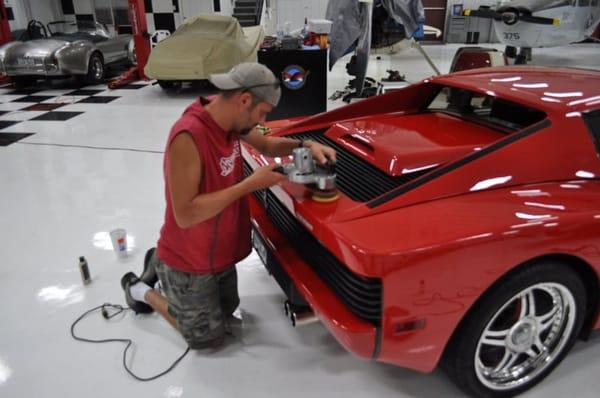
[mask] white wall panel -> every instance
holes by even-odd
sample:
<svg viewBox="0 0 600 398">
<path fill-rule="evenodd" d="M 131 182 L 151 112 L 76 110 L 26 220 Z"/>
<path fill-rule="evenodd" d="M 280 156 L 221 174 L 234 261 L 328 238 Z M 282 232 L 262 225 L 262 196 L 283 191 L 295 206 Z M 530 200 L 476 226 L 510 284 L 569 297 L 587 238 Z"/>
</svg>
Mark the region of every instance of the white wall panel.
<svg viewBox="0 0 600 398">
<path fill-rule="evenodd" d="M 274 11 L 275 23 L 283 26 L 286 21 L 290 21 L 292 25 L 292 30 L 299 29 L 303 26 L 305 17 L 312 19 L 324 19 L 328 2 L 327 0 L 271 0 Z"/>
<path fill-rule="evenodd" d="M 14 19 L 9 21 L 9 24 L 12 30 L 25 28 L 29 20 L 34 19 L 41 21 L 45 24 L 47 23 L 61 18 L 61 13 L 59 7 L 59 0 L 3 0 L 6 7 L 11 9 L 14 17 Z"/>
<path fill-rule="evenodd" d="M 29 18 L 26 14 L 25 8 L 22 0 L 5 0 L 4 4 L 6 8 L 11 8 L 13 15 L 13 20 L 9 20 L 9 24 L 10 30 L 24 29 L 26 26 Z"/>
<path fill-rule="evenodd" d="M 59 0 L 10 0 L 14 3 L 19 1 L 22 2 L 27 15 L 27 19 L 35 19 L 40 21 L 45 24 L 62 18 L 59 6 Z"/>
<path fill-rule="evenodd" d="M 220 6 L 221 10 L 218 14 L 231 16 L 233 14 L 234 2 L 233 0 L 220 0 Z M 214 7 L 211 7 L 211 11 L 212 9 Z"/>
<path fill-rule="evenodd" d="M 152 5 L 154 14 L 155 13 L 172 13 L 173 11 L 173 5 L 172 0 L 152 0 Z"/>
<path fill-rule="evenodd" d="M 94 14 L 93 0 L 73 0 L 74 10 L 75 8 L 75 14 Z"/>
<path fill-rule="evenodd" d="M 199 14 L 213 14 L 213 0 L 180 0 L 181 12 L 184 19 L 186 18 L 195 16 Z M 224 1 L 221 2 L 224 3 Z"/>
</svg>

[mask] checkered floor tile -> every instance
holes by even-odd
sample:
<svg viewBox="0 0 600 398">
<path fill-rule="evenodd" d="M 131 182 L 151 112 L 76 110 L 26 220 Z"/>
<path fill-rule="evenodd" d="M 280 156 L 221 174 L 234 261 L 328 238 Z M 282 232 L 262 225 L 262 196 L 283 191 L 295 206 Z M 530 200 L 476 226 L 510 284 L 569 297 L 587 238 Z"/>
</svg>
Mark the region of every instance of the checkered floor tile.
<svg viewBox="0 0 600 398">
<path fill-rule="evenodd" d="M 14 125 L 23 122 L 50 123 L 63 122 L 84 114 L 88 107 L 100 106 L 111 103 L 127 93 L 119 90 L 138 90 L 149 86 L 150 82 L 139 82 L 121 87 L 117 90 L 109 90 L 106 84 L 79 87 L 62 83 L 47 82 L 41 83 L 39 87 L 16 89 L 9 84 L 0 85 L 0 146 L 6 146 L 36 133 L 35 132 L 19 133 L 15 132 Z M 64 111 L 60 109 L 71 104 L 82 104 L 82 109 Z M 31 123 L 32 126 L 39 125 Z"/>
<path fill-rule="evenodd" d="M 0 120 L 0 130 L 2 130 L 13 125 L 18 123 L 18 121 L 6 120 Z"/>
<path fill-rule="evenodd" d="M 89 97 L 90 96 L 82 95 L 62 95 L 60 96 L 52 97 L 47 99 L 43 101 L 43 103 L 54 104 L 72 104 L 82 100 Z"/>
<path fill-rule="evenodd" d="M 37 103 L 45 101 L 53 98 L 53 96 L 37 95 L 28 95 L 14 100 L 11 102 L 26 102 Z"/>
<path fill-rule="evenodd" d="M 31 105 L 20 110 L 25 111 L 51 111 L 56 109 L 65 105 L 66 104 L 60 103 L 38 103 L 40 104 Z"/>
<path fill-rule="evenodd" d="M 139 89 L 143 88 L 147 86 L 147 84 L 145 83 L 140 84 L 136 83 L 137 84 L 129 84 L 122 87 L 119 87 L 119 89 L 128 89 L 130 90 L 135 89 Z"/>
<path fill-rule="evenodd" d="M 86 98 L 79 101 L 77 102 L 80 103 L 109 103 L 121 97 L 115 96 L 91 96 Z"/>
<path fill-rule="evenodd" d="M 36 117 L 30 120 L 35 121 L 66 121 L 85 112 L 70 112 L 54 111 L 50 111 L 52 112 L 47 112 Z"/>
<path fill-rule="evenodd" d="M 0 121 L 13 121 L 18 122 L 30 120 L 48 112 L 44 110 L 37 111 L 25 110 L 20 111 L 14 111 L 2 116 Z"/>
<path fill-rule="evenodd" d="M 102 90 L 103 89 L 79 89 L 68 93 L 68 95 L 77 96 L 90 96 L 98 94 L 104 91 L 106 91 L 106 89 Z"/>
<path fill-rule="evenodd" d="M 33 135 L 33 133 L 8 133 L 0 132 L 0 146 L 7 146 L 11 144 L 27 137 Z"/>
</svg>

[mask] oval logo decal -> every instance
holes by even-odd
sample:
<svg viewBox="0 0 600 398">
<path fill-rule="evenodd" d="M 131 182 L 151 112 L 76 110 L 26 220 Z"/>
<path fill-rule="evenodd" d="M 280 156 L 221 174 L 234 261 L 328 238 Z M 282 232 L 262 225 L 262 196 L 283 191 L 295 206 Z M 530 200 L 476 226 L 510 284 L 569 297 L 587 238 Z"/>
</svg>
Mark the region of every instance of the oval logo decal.
<svg viewBox="0 0 600 398">
<path fill-rule="evenodd" d="M 309 72 L 305 71 L 301 66 L 295 65 L 291 65 L 286 67 L 282 73 L 282 80 L 285 87 L 292 90 L 296 90 L 300 89 L 305 85 Z"/>
</svg>

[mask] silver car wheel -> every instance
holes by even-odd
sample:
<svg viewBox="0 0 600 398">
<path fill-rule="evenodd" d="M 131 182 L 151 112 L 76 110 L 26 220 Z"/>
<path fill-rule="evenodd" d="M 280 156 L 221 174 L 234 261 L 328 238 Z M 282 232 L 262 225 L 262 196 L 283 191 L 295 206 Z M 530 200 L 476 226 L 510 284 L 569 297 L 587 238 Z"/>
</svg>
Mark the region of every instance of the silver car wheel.
<svg viewBox="0 0 600 398">
<path fill-rule="evenodd" d="M 577 317 L 577 310 L 574 296 L 568 288 L 558 283 L 539 283 L 517 293 L 499 309 L 485 327 L 478 341 L 475 356 L 475 369 L 478 380 L 489 389 L 499 391 L 513 389 L 532 381 L 555 361 L 572 335 Z"/>
<path fill-rule="evenodd" d="M 102 62 L 98 57 L 94 57 L 92 60 L 92 74 L 95 80 L 97 81 L 101 80 L 104 74 L 104 70 Z"/>
</svg>

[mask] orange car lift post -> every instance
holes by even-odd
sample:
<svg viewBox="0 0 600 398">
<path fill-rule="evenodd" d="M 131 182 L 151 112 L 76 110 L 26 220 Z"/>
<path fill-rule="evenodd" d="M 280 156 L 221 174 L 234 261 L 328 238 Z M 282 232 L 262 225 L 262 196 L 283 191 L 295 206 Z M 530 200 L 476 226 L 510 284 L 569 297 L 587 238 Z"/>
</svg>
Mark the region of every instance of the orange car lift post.
<svg viewBox="0 0 600 398">
<path fill-rule="evenodd" d="M 144 68 L 147 62 L 150 52 L 150 45 L 145 12 L 144 0 L 128 0 L 129 12 L 129 18 L 132 28 L 132 34 L 133 34 L 137 66 L 131 68 L 116 79 L 110 82 L 109 88 L 114 89 L 122 86 L 137 80 L 148 80 L 144 73 Z"/>
</svg>

